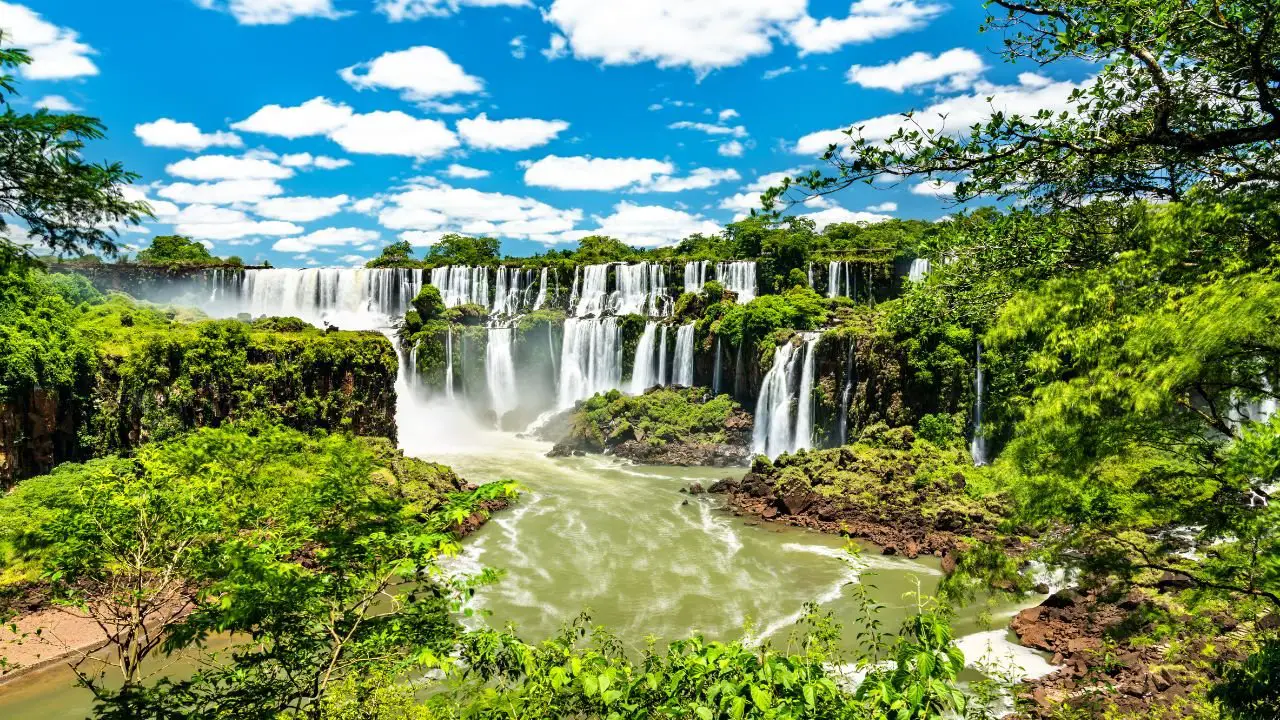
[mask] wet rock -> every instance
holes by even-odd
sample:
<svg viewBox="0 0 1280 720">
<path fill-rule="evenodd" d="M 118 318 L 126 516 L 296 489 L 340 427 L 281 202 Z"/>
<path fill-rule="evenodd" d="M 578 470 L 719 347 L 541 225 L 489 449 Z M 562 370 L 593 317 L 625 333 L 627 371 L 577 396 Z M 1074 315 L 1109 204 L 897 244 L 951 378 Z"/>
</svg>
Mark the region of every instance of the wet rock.
<svg viewBox="0 0 1280 720">
<path fill-rule="evenodd" d="M 693 482 L 688 488 L 689 494 L 696 495 L 703 494 L 707 491 L 703 487 L 699 482 Z"/>
<path fill-rule="evenodd" d="M 714 482 L 707 490 L 708 493 L 715 494 L 721 494 L 737 490 L 739 486 L 739 482 L 731 478 L 724 478 Z"/>
</svg>

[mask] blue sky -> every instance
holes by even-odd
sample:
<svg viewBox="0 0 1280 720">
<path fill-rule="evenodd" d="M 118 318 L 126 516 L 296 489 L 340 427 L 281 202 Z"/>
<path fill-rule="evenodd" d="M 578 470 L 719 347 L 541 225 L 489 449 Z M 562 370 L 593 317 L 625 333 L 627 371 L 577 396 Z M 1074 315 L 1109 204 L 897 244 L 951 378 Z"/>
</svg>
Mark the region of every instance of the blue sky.
<svg viewBox="0 0 1280 720">
<path fill-rule="evenodd" d="M 887 136 L 907 109 L 929 110 L 925 121 L 961 127 L 990 113 L 989 97 L 1006 110 L 1060 107 L 1085 74 L 1007 65 L 995 53 L 1001 37 L 976 31 L 985 14 L 979 2 L 934 3 L 927 0 L 642 0 L 130 0 L 123 2 L 0 0 L 0 29 L 37 58 L 21 77 L 22 104 L 81 110 L 106 121 L 110 139 L 91 146 L 91 158 L 119 160 L 142 177 L 136 192 L 151 201 L 159 217 L 123 242 L 144 245 L 149 233 L 178 232 L 203 239 L 217 253 L 286 266 L 355 264 L 401 236 L 422 247 L 451 231 L 498 236 L 512 256 L 572 245 L 583 235 L 602 232 L 642 246 L 669 244 L 694 231 L 709 232 L 744 213 L 773 174 L 807 168 L 842 128 L 866 122 L 870 136 Z M 935 219 L 949 212 L 944 190 L 912 182 L 894 187 L 859 187 L 799 211 L 820 223 L 885 217 Z"/>
</svg>

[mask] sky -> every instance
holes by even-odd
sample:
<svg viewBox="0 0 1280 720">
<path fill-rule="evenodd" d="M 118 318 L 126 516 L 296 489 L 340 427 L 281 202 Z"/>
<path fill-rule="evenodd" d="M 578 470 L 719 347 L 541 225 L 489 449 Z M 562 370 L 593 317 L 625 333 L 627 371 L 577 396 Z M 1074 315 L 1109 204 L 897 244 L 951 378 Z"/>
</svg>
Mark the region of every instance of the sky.
<svg viewBox="0 0 1280 720">
<path fill-rule="evenodd" d="M 978 0 L 857 0 L 337 0 L 28 0 L 28 4 L 0 0 L 0 26 L 8 46 L 27 48 L 35 61 L 19 72 L 18 108 L 77 111 L 103 119 L 109 137 L 88 147 L 88 159 L 118 161 L 141 176 L 129 195 L 150 202 L 157 218 L 121 234 L 122 244 L 144 247 L 152 234 L 179 233 L 199 239 L 218 255 L 293 267 L 358 265 L 401 238 L 422 249 L 449 232 L 499 237 L 505 254 L 517 256 L 572 246 L 585 235 L 607 234 L 644 248 L 673 244 L 693 232 L 713 233 L 758 205 L 758 194 L 785 174 L 819 167 L 820 154 L 855 124 L 872 140 L 889 136 L 913 109 L 918 122 L 955 130 L 1001 110 L 1064 108 L 1071 90 L 1088 81 L 1088 68 L 1019 66 L 1000 58 L 1001 35 L 977 31 L 986 14 Z M 893 217 L 934 220 L 954 210 L 947 185 L 914 180 L 894 185 L 859 186 L 792 210 L 825 224 Z"/>
</svg>

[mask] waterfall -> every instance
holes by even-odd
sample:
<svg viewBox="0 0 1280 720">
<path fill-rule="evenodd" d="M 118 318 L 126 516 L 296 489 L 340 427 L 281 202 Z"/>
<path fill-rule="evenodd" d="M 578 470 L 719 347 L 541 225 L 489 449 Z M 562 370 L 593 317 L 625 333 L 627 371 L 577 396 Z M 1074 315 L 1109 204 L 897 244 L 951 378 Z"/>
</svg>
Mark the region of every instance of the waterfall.
<svg viewBox="0 0 1280 720">
<path fill-rule="evenodd" d="M 660 385 L 668 385 L 667 364 L 667 334 L 668 328 L 665 324 L 661 326 L 660 335 L 660 341 L 658 349 L 658 369 L 656 381 Z"/>
<path fill-rule="evenodd" d="M 655 379 L 656 368 L 655 343 L 657 332 L 657 322 L 650 321 L 646 323 L 644 331 L 637 345 L 634 361 L 630 390 L 632 394 L 641 395 L 649 388 L 656 384 Z"/>
<path fill-rule="evenodd" d="M 931 269 L 931 264 L 929 260 L 924 258 L 917 258 L 912 261 L 908 274 L 908 281 L 917 283 L 924 281 Z"/>
<path fill-rule="evenodd" d="M 812 262 L 808 264 L 807 271 L 807 281 L 810 288 L 814 287 L 815 280 L 814 271 L 814 265 Z"/>
<path fill-rule="evenodd" d="M 802 369 L 800 386 L 797 398 L 798 403 L 795 436 L 793 450 L 799 450 L 812 448 L 813 422 L 813 388 L 816 347 L 820 335 L 816 334 L 807 335 L 804 350 L 805 355 Z"/>
<path fill-rule="evenodd" d="M 701 293 L 705 285 L 709 263 L 708 261 L 692 261 L 686 263 L 684 267 L 684 292 L 688 292 L 697 294 Z"/>
<path fill-rule="evenodd" d="M 216 313 L 233 316 L 241 312 L 253 315 L 293 316 L 318 326 L 328 323 L 347 329 L 379 330 L 404 315 L 422 285 L 423 272 L 411 269 L 349 269 L 316 268 L 312 269 L 248 269 L 241 274 L 215 275 L 214 282 L 219 286 L 213 291 L 220 300 Z"/>
<path fill-rule="evenodd" d="M 451 328 L 446 331 L 446 356 L 445 379 L 445 393 L 448 400 L 452 401 L 455 395 L 453 365 L 453 353 L 452 330 Z"/>
<path fill-rule="evenodd" d="M 794 440 L 794 430 L 791 420 L 792 397 L 790 392 L 791 378 L 796 348 L 792 342 L 786 342 L 776 348 L 772 366 L 764 379 L 757 403 L 753 436 L 753 451 L 773 459 L 792 448 Z"/>
<path fill-rule="evenodd" d="M 519 268 L 498 267 L 495 273 L 496 278 L 494 298 L 490 312 L 491 316 L 514 316 L 520 312 L 522 299 L 524 291 L 523 284 L 523 273 Z"/>
<path fill-rule="evenodd" d="M 841 445 L 848 444 L 849 430 L 848 423 L 850 406 L 854 384 L 854 364 L 856 344 L 856 340 L 851 338 L 845 365 L 845 380 L 841 398 L 839 421 L 839 440 Z"/>
<path fill-rule="evenodd" d="M 588 315 L 599 316 L 605 312 L 608 299 L 607 291 L 608 265 L 602 264 L 586 266 L 583 270 L 583 276 L 579 299 L 575 308 L 574 315 L 580 317 Z"/>
<path fill-rule="evenodd" d="M 660 263 L 651 263 L 649 267 L 649 297 L 648 316 L 655 317 L 663 315 L 663 303 L 667 301 L 666 268 Z"/>
<path fill-rule="evenodd" d="M 678 329 L 673 362 L 674 369 L 673 373 L 672 384 L 678 386 L 691 387 L 694 383 L 694 324 L 690 323 L 682 326 Z"/>
<path fill-rule="evenodd" d="M 514 331 L 511 327 L 489 327 L 485 362 L 486 378 L 490 400 L 490 407 L 494 413 L 497 427 L 501 429 L 503 417 L 518 406 L 518 398 L 512 347 Z"/>
<path fill-rule="evenodd" d="M 633 314 L 639 314 L 644 312 L 649 298 L 649 270 L 648 263 L 643 263 L 633 264 L 617 264 L 616 269 L 617 289 L 610 304 L 612 310 L 618 315 Z"/>
<path fill-rule="evenodd" d="M 446 307 L 453 307 L 464 304 L 477 304 L 487 308 L 490 304 L 489 295 L 489 272 L 487 267 L 453 266 L 445 266 L 432 269 L 430 275 L 430 283 L 439 290 Z"/>
<path fill-rule="evenodd" d="M 540 272 L 538 291 L 536 298 L 532 307 L 533 312 L 542 308 L 546 301 L 547 293 L 547 285 L 548 267 L 543 267 Z"/>
<path fill-rule="evenodd" d="M 976 347 L 975 373 L 974 386 L 975 395 L 974 414 L 974 431 L 970 446 L 971 455 L 975 466 L 983 466 L 988 463 L 986 441 L 982 433 L 984 381 L 984 376 L 982 366 L 982 346 L 980 340 Z"/>
<path fill-rule="evenodd" d="M 577 401 L 601 392 L 619 387 L 621 381 L 622 351 L 620 332 L 615 317 L 594 319 L 569 318 L 565 322 L 561 356 L 560 381 L 558 392 L 558 405 L 564 409 L 572 407 Z"/>
<path fill-rule="evenodd" d="M 713 395 L 720 395 L 722 375 L 722 358 L 721 339 L 717 334 L 715 346 L 715 363 L 713 373 Z"/>
<path fill-rule="evenodd" d="M 569 306 L 570 311 L 573 311 L 578 305 L 580 294 L 580 283 L 582 270 L 581 266 L 575 266 Z"/>
<path fill-rule="evenodd" d="M 737 294 L 737 303 L 742 304 L 748 303 L 757 296 L 758 289 L 757 278 L 757 263 L 752 261 L 717 262 L 717 279 L 727 289 Z"/>
<path fill-rule="evenodd" d="M 844 267 L 843 263 L 836 261 L 830 261 L 828 264 L 828 279 L 827 298 L 835 298 L 843 295 L 841 283 L 842 277 L 841 273 Z"/>
</svg>

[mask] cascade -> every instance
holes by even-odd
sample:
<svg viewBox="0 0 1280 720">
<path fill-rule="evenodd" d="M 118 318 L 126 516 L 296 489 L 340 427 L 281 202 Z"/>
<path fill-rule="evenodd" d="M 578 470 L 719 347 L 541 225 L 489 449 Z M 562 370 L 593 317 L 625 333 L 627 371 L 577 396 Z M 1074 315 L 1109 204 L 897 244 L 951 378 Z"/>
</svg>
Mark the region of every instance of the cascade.
<svg viewBox="0 0 1280 720">
<path fill-rule="evenodd" d="M 454 399 L 453 347 L 453 334 L 452 329 L 446 330 L 446 357 L 445 380 L 445 388 L 446 398 L 451 401 Z"/>
<path fill-rule="evenodd" d="M 453 307 L 464 304 L 477 304 L 489 308 L 489 282 L 488 267 L 445 266 L 432 269 L 430 275 L 430 283 L 439 290 L 446 307 Z"/>
<path fill-rule="evenodd" d="M 975 374 L 974 385 L 975 394 L 974 417 L 974 432 L 970 445 L 971 455 L 975 466 L 983 466 L 987 464 L 987 455 L 986 440 L 982 433 L 984 378 L 982 367 L 982 346 L 979 340 L 976 349 Z"/>
<path fill-rule="evenodd" d="M 847 272 L 846 264 L 838 261 L 830 261 L 828 265 L 828 279 L 827 298 L 834 298 L 842 296 L 847 296 L 848 291 Z"/>
<path fill-rule="evenodd" d="M 814 271 L 814 264 L 809 262 L 807 270 L 807 281 L 810 288 L 814 287 L 815 280 Z"/>
<path fill-rule="evenodd" d="M 494 316 L 513 316 L 519 313 L 521 309 L 521 303 L 524 293 L 524 272 L 518 268 L 498 267 L 495 273 L 496 278 L 494 298 L 490 313 Z"/>
<path fill-rule="evenodd" d="M 663 303 L 667 302 L 666 269 L 661 263 L 651 263 L 649 267 L 649 297 L 648 316 L 655 317 L 663 315 Z"/>
<path fill-rule="evenodd" d="M 678 329 L 673 362 L 673 372 L 672 385 L 691 387 L 694 383 L 694 324 L 690 323 L 682 326 Z"/>
<path fill-rule="evenodd" d="M 572 312 L 577 307 L 580 295 L 580 283 L 582 270 L 581 266 L 575 266 L 569 308 Z"/>
<path fill-rule="evenodd" d="M 487 384 L 490 398 L 490 407 L 494 412 L 496 425 L 501 429 L 503 417 L 518 405 L 518 400 L 512 346 L 514 331 L 511 327 L 489 327 L 485 363 Z"/>
<path fill-rule="evenodd" d="M 661 326 L 660 335 L 660 341 L 658 349 L 658 368 L 656 380 L 657 384 L 665 386 L 669 384 L 667 370 L 667 332 L 668 328 L 665 324 Z"/>
<path fill-rule="evenodd" d="M 764 455 L 772 459 L 791 449 L 794 441 L 794 428 L 791 421 L 791 378 L 797 347 L 791 342 L 786 342 L 776 348 L 772 366 L 764 379 L 757 403 L 753 436 L 753 453 Z"/>
<path fill-rule="evenodd" d="M 684 269 L 684 292 L 701 293 L 706 282 L 707 273 L 709 265 L 709 261 L 692 261 L 686 263 Z"/>
<path fill-rule="evenodd" d="M 634 362 L 630 390 L 632 394 L 638 395 L 644 393 L 648 388 L 658 384 L 655 380 L 656 367 L 655 342 L 657 331 L 657 323 L 649 320 L 646 324 L 643 334 L 637 344 Z"/>
<path fill-rule="evenodd" d="M 610 306 L 616 314 L 622 315 L 629 314 L 639 314 L 645 312 L 649 298 L 649 264 L 645 262 L 633 264 L 620 264 L 616 265 L 617 290 L 611 298 Z"/>
<path fill-rule="evenodd" d="M 721 339 L 717 334 L 715 346 L 715 363 L 713 373 L 713 395 L 720 395 L 722 375 L 722 358 Z"/>
<path fill-rule="evenodd" d="M 563 409 L 571 408 L 578 400 L 587 398 L 597 393 L 617 388 L 621 383 L 622 349 L 619 329 L 615 317 L 596 319 L 567 318 L 565 322 L 561 356 L 560 381 L 558 392 L 558 405 Z"/>
<path fill-rule="evenodd" d="M 753 261 L 718 262 L 716 267 L 717 279 L 727 289 L 737 294 L 737 303 L 746 304 L 756 297 L 758 291 L 757 276 L 757 264 Z"/>
<path fill-rule="evenodd" d="M 911 282 L 922 282 L 931 270 L 931 264 L 929 260 L 925 258 L 917 258 L 912 261 L 908 274 L 908 280 Z"/>
<path fill-rule="evenodd" d="M 847 355 L 845 369 L 845 381 L 841 398 L 839 421 L 839 440 L 842 445 L 847 444 L 849 434 L 848 421 L 849 409 L 855 380 L 854 373 L 855 368 L 854 364 L 856 341 L 851 339 Z"/>
<path fill-rule="evenodd" d="M 793 449 L 798 450 L 812 448 L 813 420 L 813 388 L 816 347 L 820 334 L 807 334 L 804 349 L 805 356 L 803 364 L 799 391 L 797 397 L 798 408 Z"/>
<path fill-rule="evenodd" d="M 212 293 L 223 300 L 216 312 L 232 316 L 243 311 L 255 316 L 267 315 L 294 316 L 320 327 L 327 322 L 349 329 L 378 329 L 404 314 L 422 285 L 422 271 L 408 269 L 347 269 L 318 268 L 314 269 L 250 269 L 243 272 L 215 275 L 213 281 L 218 285 Z"/>
<path fill-rule="evenodd" d="M 574 311 L 574 315 L 580 317 L 588 315 L 599 316 L 605 312 L 608 299 L 607 289 L 608 271 L 609 266 L 605 264 L 586 266 L 582 271 L 582 280 L 579 298 Z"/>
<path fill-rule="evenodd" d="M 548 269 L 544 266 L 540 272 L 538 288 L 538 292 L 532 308 L 533 312 L 542 308 L 546 301 L 547 293 L 547 283 Z"/>
</svg>

